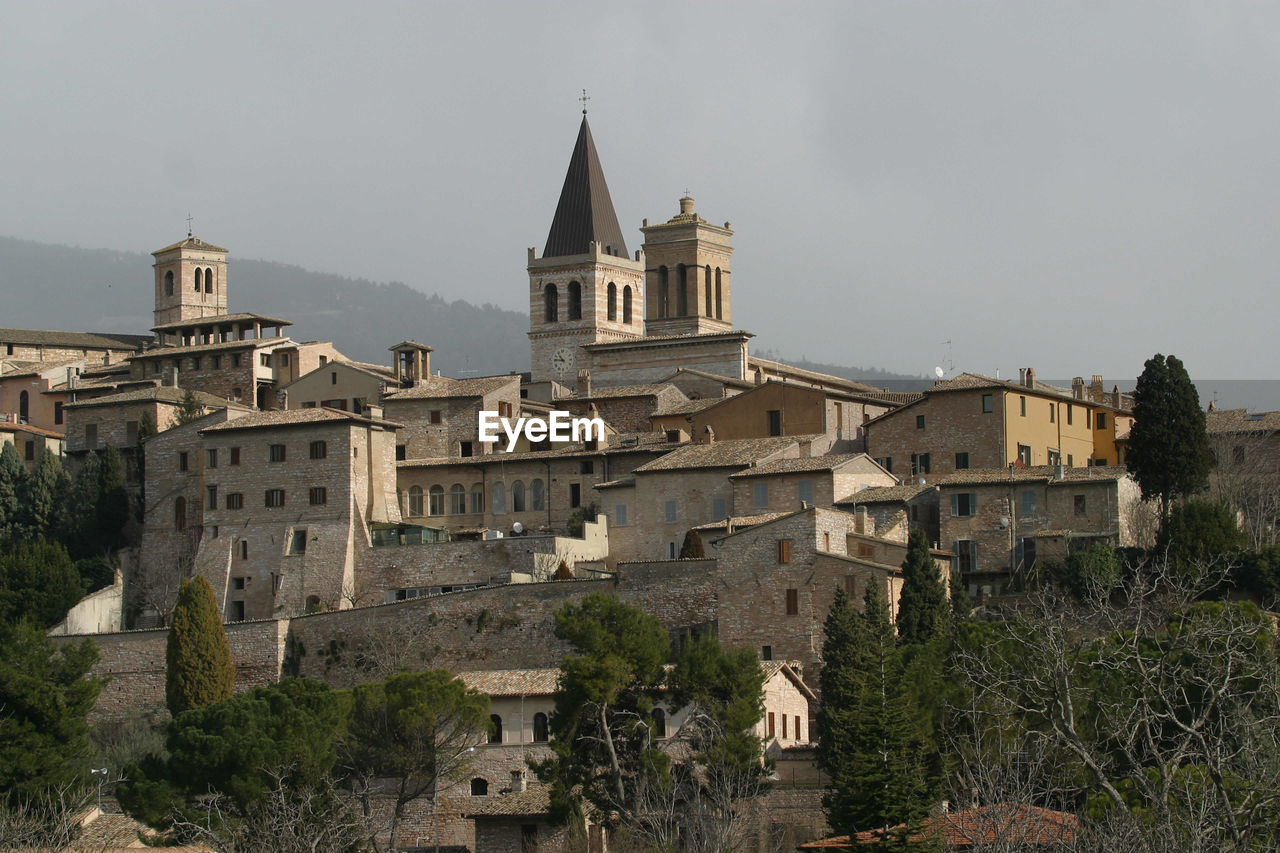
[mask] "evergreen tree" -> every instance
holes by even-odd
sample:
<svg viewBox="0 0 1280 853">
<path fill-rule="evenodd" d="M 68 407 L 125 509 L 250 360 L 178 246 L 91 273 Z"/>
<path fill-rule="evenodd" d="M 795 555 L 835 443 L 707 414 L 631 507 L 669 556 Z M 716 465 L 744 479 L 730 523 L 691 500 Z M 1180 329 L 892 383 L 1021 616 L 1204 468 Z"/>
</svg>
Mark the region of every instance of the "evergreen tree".
<svg viewBox="0 0 1280 853">
<path fill-rule="evenodd" d="M 20 516 L 20 496 L 26 487 L 24 482 L 28 474 L 14 445 L 10 443 L 2 443 L 0 447 L 0 541 L 17 536 Z"/>
<path fill-rule="evenodd" d="M 19 526 L 14 535 L 30 538 L 53 538 L 65 530 L 65 517 L 70 496 L 70 481 L 61 464 L 50 450 L 45 449 L 34 472 L 22 481 L 19 493 Z"/>
<path fill-rule="evenodd" d="M 65 618 L 67 612 L 85 593 L 80 575 L 64 547 L 57 542 L 17 540 L 10 544 L 6 552 L 0 554 L 0 622 L 11 623 L 28 620 L 41 629 L 47 629 Z"/>
<path fill-rule="evenodd" d="M 903 565 L 903 584 L 900 597 L 897 622 L 898 635 L 902 643 L 920 644 L 945 635 L 947 626 L 949 609 L 946 590 L 942 583 L 938 567 L 932 555 L 927 536 L 922 530 L 916 529 L 911 532 L 907 554 Z"/>
<path fill-rule="evenodd" d="M 98 523 L 98 508 L 101 497 L 101 464 L 99 455 L 94 452 L 87 452 L 82 461 L 71 488 L 65 531 L 63 538 L 73 556 L 80 558 L 95 552 L 99 538 Z"/>
<path fill-rule="evenodd" d="M 124 478 L 123 463 L 119 453 L 113 446 L 108 445 L 102 455 L 99 497 L 96 514 L 100 548 L 117 548 L 121 543 L 121 531 L 129 516 L 129 497 Z"/>
<path fill-rule="evenodd" d="M 137 500 L 135 508 L 135 520 L 140 523 L 144 520 L 146 501 L 146 443 L 148 439 L 157 434 L 156 422 L 150 411 L 144 411 L 140 419 L 134 456 L 136 479 L 138 485 Z"/>
<path fill-rule="evenodd" d="M 175 717 L 183 711 L 208 706 L 229 698 L 233 695 L 235 672 L 225 632 L 220 618 L 212 589 L 202 575 L 183 581 L 173 613 L 166 651 L 166 698 L 169 709 Z"/>
<path fill-rule="evenodd" d="M 680 559 L 700 559 L 705 558 L 705 552 L 701 538 L 697 531 L 693 530 L 689 530 L 684 538 L 679 555 Z"/>
<path fill-rule="evenodd" d="M 1198 394 L 1183 365 L 1176 357 L 1157 354 L 1146 362 L 1134 392 L 1134 423 L 1131 429 L 1126 464 L 1141 488 L 1144 499 L 1159 498 L 1162 524 L 1167 522 L 1171 505 L 1175 499 L 1196 493 L 1207 486 L 1210 461 L 1205 412 L 1201 409 Z"/>
<path fill-rule="evenodd" d="M 192 389 L 188 388 L 184 390 L 176 417 L 177 425 L 183 425 L 204 416 L 204 407 L 199 401 Z"/>
</svg>

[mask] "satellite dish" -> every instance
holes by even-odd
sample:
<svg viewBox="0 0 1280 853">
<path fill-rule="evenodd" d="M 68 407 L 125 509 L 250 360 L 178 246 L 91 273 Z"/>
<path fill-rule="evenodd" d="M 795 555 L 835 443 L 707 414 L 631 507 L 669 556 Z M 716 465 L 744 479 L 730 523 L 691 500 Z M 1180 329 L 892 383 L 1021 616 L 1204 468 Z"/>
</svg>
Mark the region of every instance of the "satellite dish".
<svg viewBox="0 0 1280 853">
<path fill-rule="evenodd" d="M 944 378 L 945 374 L 944 369 L 940 366 L 935 366 L 934 371 L 936 378 L 940 379 Z"/>
<path fill-rule="evenodd" d="M 524 530 L 524 525 L 520 522 L 515 522 L 512 526 L 512 530 L 516 535 L 521 534 Z"/>
</svg>

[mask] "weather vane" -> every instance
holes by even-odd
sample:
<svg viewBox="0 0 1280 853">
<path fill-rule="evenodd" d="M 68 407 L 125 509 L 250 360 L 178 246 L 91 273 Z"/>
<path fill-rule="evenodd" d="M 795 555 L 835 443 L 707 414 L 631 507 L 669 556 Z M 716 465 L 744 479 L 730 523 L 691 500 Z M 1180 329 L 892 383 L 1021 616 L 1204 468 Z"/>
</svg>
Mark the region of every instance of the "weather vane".
<svg viewBox="0 0 1280 853">
<path fill-rule="evenodd" d="M 587 114 L 587 101 L 591 99 L 586 93 L 586 89 L 582 89 L 582 95 L 579 99 L 583 106 L 582 112 L 584 116 Z"/>
<path fill-rule="evenodd" d="M 189 214 L 187 218 L 188 228 L 188 236 L 189 238 L 193 236 L 192 227 L 192 216 Z"/>
</svg>

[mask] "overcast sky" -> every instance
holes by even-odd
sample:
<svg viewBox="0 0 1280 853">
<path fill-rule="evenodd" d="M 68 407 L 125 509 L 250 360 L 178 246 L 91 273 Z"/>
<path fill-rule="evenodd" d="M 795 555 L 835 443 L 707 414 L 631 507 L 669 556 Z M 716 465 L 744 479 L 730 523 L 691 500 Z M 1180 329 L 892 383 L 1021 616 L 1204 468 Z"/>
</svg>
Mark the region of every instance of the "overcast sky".
<svg viewBox="0 0 1280 853">
<path fill-rule="evenodd" d="M 641 219 L 666 220 L 687 187 L 707 220 L 733 223 L 734 324 L 757 334 L 753 344 L 785 355 L 926 374 L 950 357 L 955 369 L 1009 375 L 1033 365 L 1041 377 L 1133 377 L 1153 352 L 1176 353 L 1199 378 L 1275 378 L 1280 166 L 1280 7 L 1275 4 L 1020 2 L 745 3 L 3 3 L 0 36 L 0 234 L 85 247 L 151 251 L 183 237 L 190 212 L 198 235 L 241 256 L 378 280 L 398 280 L 441 296 L 527 311 L 526 247 L 543 248 L 580 119 L 579 89 L 588 89 L 591 127 L 630 251 L 639 247 Z M 234 277 L 232 308 L 252 311 L 251 283 Z"/>
</svg>

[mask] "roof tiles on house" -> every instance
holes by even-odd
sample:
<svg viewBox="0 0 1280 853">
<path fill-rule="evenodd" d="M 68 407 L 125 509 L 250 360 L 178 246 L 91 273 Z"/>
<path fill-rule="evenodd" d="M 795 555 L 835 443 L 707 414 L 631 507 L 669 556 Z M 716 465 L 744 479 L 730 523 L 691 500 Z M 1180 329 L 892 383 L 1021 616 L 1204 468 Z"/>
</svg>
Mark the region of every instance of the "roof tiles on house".
<svg viewBox="0 0 1280 853">
<path fill-rule="evenodd" d="M 513 383 L 518 384 L 520 379 L 518 374 L 461 379 L 440 376 L 432 377 L 413 387 L 391 393 L 386 400 L 439 399 L 481 397 L 505 388 Z"/>
<path fill-rule="evenodd" d="M 645 472 L 689 470 L 704 468 L 746 467 L 754 462 L 762 462 L 804 440 L 811 440 L 820 436 L 804 435 L 717 441 L 711 444 L 685 445 L 635 469 L 636 473 Z"/>
<path fill-rule="evenodd" d="M 784 458 L 763 462 L 747 470 L 730 475 L 730 479 L 833 470 L 866 455 L 861 453 L 851 453 L 849 454 L 836 454 L 795 458 Z"/>
<path fill-rule="evenodd" d="M 152 386 L 146 388 L 65 404 L 63 408 L 72 409 L 121 405 L 144 402 L 166 403 L 172 405 L 181 405 L 188 389 L 171 386 Z M 241 406 L 205 392 L 191 391 L 197 403 L 206 408 L 225 408 L 230 405 Z"/>
<path fill-rule="evenodd" d="M 352 413 L 326 407 L 300 409 L 261 411 L 203 429 L 201 433 L 216 433 L 239 430 L 298 426 L 322 423 L 350 422 L 374 426 L 386 429 L 399 429 L 401 425 L 388 421 L 366 417 Z"/>
<path fill-rule="evenodd" d="M 895 503 L 909 501 L 923 493 L 932 490 L 935 486 L 929 485 L 908 484 L 904 485 L 881 487 L 874 487 L 863 489 L 835 502 L 835 506 L 844 506 L 861 505 L 873 503 Z"/>
<path fill-rule="evenodd" d="M 1127 468 L 1119 466 L 1063 467 L 1061 477 L 1056 466 L 1035 466 L 1021 467 L 1016 466 L 1009 468 L 979 469 L 961 470 L 935 481 L 937 486 L 983 485 L 996 485 L 1012 483 L 1041 482 L 1071 483 L 1117 481 L 1128 476 Z"/>
<path fill-rule="evenodd" d="M 264 326 L 288 326 L 293 325 L 291 321 L 259 314 L 257 313 L 238 313 L 206 316 L 175 321 L 152 327 L 152 330 L 157 332 L 201 326 L 226 325 L 255 321 Z"/>
<path fill-rule="evenodd" d="M 1255 432 L 1268 432 L 1280 430 L 1280 411 L 1264 412 L 1250 412 L 1246 409 L 1208 411 L 1206 418 L 1207 431 L 1212 434 L 1235 434 Z"/>
<path fill-rule="evenodd" d="M 132 360 L 142 360 L 166 358 L 176 358 L 196 354 L 251 348 L 273 347 L 293 343 L 290 338 L 281 336 L 270 338 L 254 338 L 186 346 L 157 346 L 132 356 Z"/>
<path fill-rule="evenodd" d="M 1074 840 L 1079 821 L 1075 814 L 1015 803 L 998 803 L 992 805 L 940 814 L 923 820 L 918 831 L 910 835 L 909 842 L 921 842 L 935 839 L 943 841 L 947 850 L 969 850 L 997 843 L 1011 843 L 1027 849 L 1067 844 Z M 800 845 L 799 850 L 838 850 L 860 845 L 879 845 L 904 825 L 898 825 L 887 832 L 881 829 L 860 832 L 853 836 L 837 836 Z"/>
<path fill-rule="evenodd" d="M 486 670 L 463 672 L 457 674 L 457 678 L 470 688 L 490 696 L 540 696 L 554 693 L 558 685 L 560 670 L 556 668 L 535 668 L 531 669 Z"/>
<path fill-rule="evenodd" d="M 148 335 L 142 335 L 77 332 L 52 330 L 36 330 L 0 328 L 0 341 L 22 345 L 94 349 L 131 350 L 140 348 L 153 339 Z"/>
</svg>

